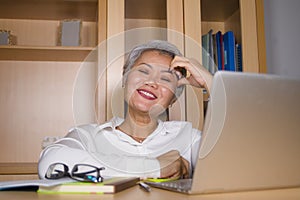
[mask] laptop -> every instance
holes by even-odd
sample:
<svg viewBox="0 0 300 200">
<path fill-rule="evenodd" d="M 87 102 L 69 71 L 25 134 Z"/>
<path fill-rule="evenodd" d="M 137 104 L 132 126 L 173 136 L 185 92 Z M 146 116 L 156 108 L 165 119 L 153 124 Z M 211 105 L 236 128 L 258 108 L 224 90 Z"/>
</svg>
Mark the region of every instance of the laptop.
<svg viewBox="0 0 300 200">
<path fill-rule="evenodd" d="M 273 75 L 232 72 L 220 71 L 215 74 L 211 91 L 211 95 L 205 120 L 203 133 L 197 162 L 192 179 L 183 179 L 175 181 L 158 183 L 148 182 L 151 186 L 169 190 L 191 194 L 230 192 L 256 190 L 279 188 L 295 187 L 300 185 L 300 80 L 294 80 Z"/>
</svg>

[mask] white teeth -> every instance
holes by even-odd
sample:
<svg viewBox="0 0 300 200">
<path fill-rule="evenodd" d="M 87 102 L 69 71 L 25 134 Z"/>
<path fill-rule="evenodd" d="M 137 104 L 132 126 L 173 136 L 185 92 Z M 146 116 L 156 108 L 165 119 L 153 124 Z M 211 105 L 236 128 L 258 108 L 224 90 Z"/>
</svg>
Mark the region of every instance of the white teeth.
<svg viewBox="0 0 300 200">
<path fill-rule="evenodd" d="M 140 92 L 149 97 L 154 98 L 155 98 L 155 96 L 145 91 L 140 91 Z"/>
</svg>

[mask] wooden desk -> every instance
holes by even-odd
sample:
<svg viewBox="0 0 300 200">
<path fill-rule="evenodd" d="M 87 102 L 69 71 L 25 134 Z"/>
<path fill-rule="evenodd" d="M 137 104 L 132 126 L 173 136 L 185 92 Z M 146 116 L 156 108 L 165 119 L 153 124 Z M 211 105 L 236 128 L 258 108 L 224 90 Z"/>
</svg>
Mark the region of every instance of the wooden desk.
<svg viewBox="0 0 300 200">
<path fill-rule="evenodd" d="M 259 200 L 263 199 L 280 200 L 300 200 L 300 188 L 295 188 L 275 190 L 254 191 L 248 192 L 225 193 L 219 194 L 195 195 L 188 195 L 172 192 L 166 191 L 159 189 L 153 188 L 150 193 L 145 192 L 138 187 L 140 186 L 136 186 L 127 190 L 114 194 L 97 195 L 67 194 L 61 194 L 57 195 L 51 194 L 41 194 L 34 192 L 0 192 L 0 199 L 27 200 L 54 200 L 52 199 L 61 200 L 86 200 L 84 199 L 93 200 L 97 200 L 101 199 L 110 200 L 133 200 L 137 199 L 142 200 L 152 199 L 155 200 L 163 200 L 167 199 L 178 200 L 187 200 L 191 199 L 192 200 L 196 199 L 203 200 L 224 200 L 222 199 L 231 200 L 235 199 L 244 200 Z"/>
</svg>

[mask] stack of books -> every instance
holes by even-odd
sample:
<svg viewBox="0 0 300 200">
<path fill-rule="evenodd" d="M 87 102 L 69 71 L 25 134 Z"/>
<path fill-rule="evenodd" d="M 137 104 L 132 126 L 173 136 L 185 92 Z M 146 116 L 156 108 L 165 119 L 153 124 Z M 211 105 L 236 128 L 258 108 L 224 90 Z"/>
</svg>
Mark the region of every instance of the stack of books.
<svg viewBox="0 0 300 200">
<path fill-rule="evenodd" d="M 231 30 L 224 33 L 224 34 L 220 31 L 213 33 L 213 30 L 211 30 L 207 34 L 202 35 L 202 60 L 203 66 L 207 68 L 212 74 L 219 70 L 238 71 L 242 71 L 242 53 L 241 44 L 236 43 L 234 34 Z"/>
</svg>

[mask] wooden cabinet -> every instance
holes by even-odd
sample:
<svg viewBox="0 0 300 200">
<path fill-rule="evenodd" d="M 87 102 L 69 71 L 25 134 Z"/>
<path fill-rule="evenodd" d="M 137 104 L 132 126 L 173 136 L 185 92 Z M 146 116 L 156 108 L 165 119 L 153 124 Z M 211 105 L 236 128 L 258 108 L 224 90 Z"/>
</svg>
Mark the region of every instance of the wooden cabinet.
<svg viewBox="0 0 300 200">
<path fill-rule="evenodd" d="M 8 171 L 6 169 L 16 169 L 17 178 L 27 177 L 36 174 L 37 163 L 42 147 L 43 140 L 47 137 L 64 136 L 70 128 L 76 124 L 89 120 L 94 117 L 94 107 L 89 106 L 94 97 L 93 90 L 96 84 L 96 73 L 92 73 L 96 68 L 85 72 L 85 68 L 91 69 L 83 65 L 84 61 L 98 44 L 98 1 L 79 1 L 47 0 L 43 1 L 31 0 L 26 1 L 18 0 L 2 0 L 0 8 L 0 30 L 10 30 L 12 37 L 12 45 L 0 45 L 0 128 L 0 180 L 6 179 L 13 174 L 12 170 Z M 74 47 L 66 47 L 58 45 L 60 22 L 66 19 L 82 19 L 81 38 L 81 45 Z M 80 110 L 74 109 L 74 103 L 82 105 Z M 88 66 L 96 66 L 96 60 L 92 60 Z M 28 170 L 21 169 L 28 165 L 32 167 Z M 83 89 L 75 86 L 82 82 Z M 75 112 L 85 119 L 74 116 Z"/>
<path fill-rule="evenodd" d="M 0 124 L 1 128 L 0 133 L 0 163 L 34 163 L 38 161 L 42 141 L 47 136 L 64 136 L 70 127 L 84 123 L 97 122 L 101 123 L 109 119 L 114 115 L 124 116 L 124 105 L 121 85 L 124 56 L 133 46 L 151 39 L 165 39 L 173 43 L 188 57 L 193 57 L 201 61 L 201 35 L 205 33 L 210 29 L 226 31 L 231 29 L 235 32 L 238 41 L 242 43 L 244 72 L 266 72 L 263 14 L 263 0 L 109 0 L 81 0 L 77 1 L 49 0 L 40 1 L 34 0 L 3 0 L 0 6 L 0 29 L 6 29 L 11 30 L 15 45 L 0 46 Z M 188 120 L 193 122 L 194 127 L 202 129 L 204 114 L 203 103 L 204 95 L 202 90 L 188 87 L 185 93 L 170 110 L 170 120 Z M 65 19 L 82 19 L 81 45 L 76 47 L 64 47 L 58 45 L 59 29 L 59 22 Z"/>
</svg>

